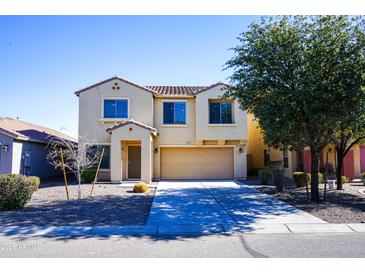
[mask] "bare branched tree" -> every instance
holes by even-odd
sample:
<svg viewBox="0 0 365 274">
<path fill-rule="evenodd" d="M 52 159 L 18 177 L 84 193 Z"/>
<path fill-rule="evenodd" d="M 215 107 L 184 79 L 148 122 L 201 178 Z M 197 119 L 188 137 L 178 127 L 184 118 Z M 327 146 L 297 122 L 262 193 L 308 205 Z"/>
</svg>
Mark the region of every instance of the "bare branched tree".
<svg viewBox="0 0 365 274">
<path fill-rule="evenodd" d="M 74 174 L 77 180 L 78 184 L 78 199 L 82 198 L 81 197 L 81 177 L 84 171 L 89 168 L 94 167 L 98 164 L 100 155 L 97 151 L 91 149 L 85 144 L 93 144 L 90 140 L 84 137 L 78 137 L 78 143 L 68 140 L 62 139 L 57 137 L 53 137 L 49 139 L 49 152 L 47 158 L 49 163 L 56 168 L 62 168 L 61 149 L 63 156 L 63 163 L 65 170 Z"/>
</svg>

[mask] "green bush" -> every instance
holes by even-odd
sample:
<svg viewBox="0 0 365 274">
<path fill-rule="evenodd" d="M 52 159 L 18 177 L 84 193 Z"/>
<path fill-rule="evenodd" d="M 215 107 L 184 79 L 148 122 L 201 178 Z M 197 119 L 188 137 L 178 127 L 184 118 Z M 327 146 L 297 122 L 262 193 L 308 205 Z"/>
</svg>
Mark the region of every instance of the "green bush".
<svg viewBox="0 0 365 274">
<path fill-rule="evenodd" d="M 33 189 L 34 192 L 38 190 L 40 183 L 41 182 L 39 177 L 33 176 L 28 176 L 28 179 L 31 181 Z"/>
<path fill-rule="evenodd" d="M 308 185 L 310 182 L 310 175 L 308 173 L 302 172 L 294 172 L 293 174 L 293 178 L 295 183 L 298 188 L 301 187 L 305 187 L 307 183 Z"/>
<path fill-rule="evenodd" d="M 258 174 L 262 184 L 267 184 L 268 182 L 268 178 L 269 180 L 270 175 L 269 171 L 266 169 L 260 169 L 259 171 L 258 169 Z"/>
<path fill-rule="evenodd" d="M 92 167 L 85 169 L 82 174 L 81 177 L 83 180 L 89 183 L 92 183 L 94 181 L 96 173 L 96 167 Z"/>
<path fill-rule="evenodd" d="M 361 173 L 361 177 L 360 175 L 361 179 L 365 180 L 365 172 Z"/>
<path fill-rule="evenodd" d="M 149 189 L 148 185 L 147 184 L 143 182 L 138 182 L 140 183 L 135 184 L 133 190 L 134 193 L 144 193 L 148 191 Z"/>
<path fill-rule="evenodd" d="M 31 198 L 33 191 L 33 187 L 32 180 L 23 175 L 11 174 L 4 175 L 0 175 L 0 207 L 10 210 L 11 209 L 18 209 L 23 208 L 26 204 Z"/>
</svg>

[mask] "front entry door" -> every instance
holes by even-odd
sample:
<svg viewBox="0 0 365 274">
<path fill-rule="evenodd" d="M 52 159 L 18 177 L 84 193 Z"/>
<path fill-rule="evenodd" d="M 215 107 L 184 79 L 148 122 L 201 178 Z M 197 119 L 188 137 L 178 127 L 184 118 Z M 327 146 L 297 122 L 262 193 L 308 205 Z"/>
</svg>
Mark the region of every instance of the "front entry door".
<svg viewBox="0 0 365 274">
<path fill-rule="evenodd" d="M 140 179 L 141 177 L 141 146 L 128 146 L 128 179 Z"/>
</svg>

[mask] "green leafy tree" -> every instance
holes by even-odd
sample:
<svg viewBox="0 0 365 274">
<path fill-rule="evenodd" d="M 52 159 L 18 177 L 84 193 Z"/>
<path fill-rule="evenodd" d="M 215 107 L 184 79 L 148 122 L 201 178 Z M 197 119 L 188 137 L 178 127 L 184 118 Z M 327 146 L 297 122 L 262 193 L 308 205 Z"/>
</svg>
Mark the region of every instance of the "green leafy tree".
<svg viewBox="0 0 365 274">
<path fill-rule="evenodd" d="M 335 145 L 336 150 L 337 168 L 336 172 L 337 190 L 343 190 L 343 184 L 342 180 L 343 176 L 343 160 L 346 155 L 354 145 L 359 143 L 365 141 L 365 103 L 363 100 L 365 100 L 365 93 L 363 96 L 362 104 L 358 109 L 356 104 L 354 107 L 355 111 L 351 111 L 354 115 L 349 115 L 349 119 L 352 116 L 353 120 L 348 120 L 348 123 L 343 122 L 338 124 L 338 129 L 334 135 L 333 142 Z"/>
<path fill-rule="evenodd" d="M 283 17 L 263 17 L 260 23 L 251 24 L 248 31 L 241 34 L 239 38 L 240 44 L 234 48 L 235 56 L 226 64 L 226 68 L 233 70 L 230 80 L 231 84 L 226 95 L 237 99 L 241 107 L 254 114 L 263 130 L 264 140 L 266 144 L 272 147 L 282 149 L 300 149 L 309 145 L 311 152 L 311 200 L 320 201 L 318 181 L 319 152 L 333 140 L 338 120 L 341 120 L 344 109 L 351 111 L 351 104 L 362 89 L 364 80 L 364 68 L 363 64 L 364 44 L 363 19 L 359 17 L 333 16 L 298 16 L 290 17 Z"/>
</svg>

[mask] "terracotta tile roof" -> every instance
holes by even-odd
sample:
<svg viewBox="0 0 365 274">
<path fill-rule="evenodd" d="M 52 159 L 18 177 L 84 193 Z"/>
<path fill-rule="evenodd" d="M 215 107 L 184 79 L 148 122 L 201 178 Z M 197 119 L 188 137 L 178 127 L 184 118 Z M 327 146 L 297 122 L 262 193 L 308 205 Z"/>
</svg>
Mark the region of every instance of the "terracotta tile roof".
<svg viewBox="0 0 365 274">
<path fill-rule="evenodd" d="M 146 86 L 146 88 L 147 88 L 154 91 L 158 94 L 161 95 L 181 95 L 194 96 L 195 93 L 201 90 L 206 88 L 206 86 Z"/>
<path fill-rule="evenodd" d="M 7 118 L 0 117 L 0 132 L 10 136 L 18 140 L 30 141 L 44 143 L 48 143 L 50 138 L 54 137 L 61 138 L 67 140 L 76 142 L 76 140 L 72 137 L 62 133 L 56 130 L 51 129 L 37 125 L 32 124 L 24 121 L 10 118 L 6 117 Z"/>
<path fill-rule="evenodd" d="M 129 84 L 142 89 L 155 95 L 166 96 L 194 96 L 197 94 L 207 90 L 221 84 L 225 85 L 224 83 L 220 82 L 214 84 L 209 86 L 172 86 L 174 85 L 169 86 L 165 85 L 153 86 L 147 85 L 145 86 L 134 83 L 127 80 L 118 76 L 115 76 L 87 87 L 79 90 L 74 93 L 78 96 L 83 92 L 95 87 L 99 86 L 110 81 L 118 80 Z"/>
<path fill-rule="evenodd" d="M 134 124 L 143 128 L 150 130 L 154 135 L 157 134 L 157 129 L 154 128 L 140 122 L 134 120 L 134 119 L 130 119 L 123 122 L 119 123 L 118 123 L 113 126 L 106 129 L 107 132 L 110 133 L 114 130 L 121 127 L 125 126 L 129 124 Z"/>
</svg>

